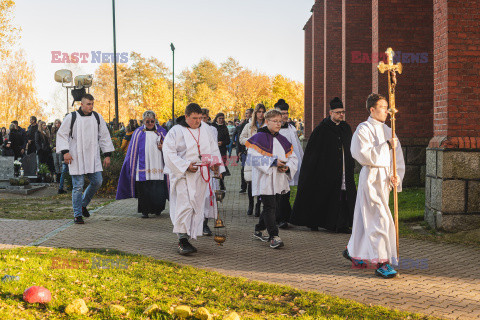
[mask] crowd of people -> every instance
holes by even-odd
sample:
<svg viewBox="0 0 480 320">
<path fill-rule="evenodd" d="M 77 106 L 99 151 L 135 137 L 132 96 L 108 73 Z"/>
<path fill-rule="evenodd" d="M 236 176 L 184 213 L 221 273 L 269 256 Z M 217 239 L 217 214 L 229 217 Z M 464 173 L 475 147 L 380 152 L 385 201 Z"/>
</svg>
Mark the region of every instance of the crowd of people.
<svg viewBox="0 0 480 320">
<path fill-rule="evenodd" d="M 284 246 L 278 230 L 304 225 L 314 232 L 322 228 L 332 232 L 352 234 L 342 255 L 356 267 L 361 268 L 377 264 L 375 274 L 385 278 L 396 277 L 394 265 L 398 262 L 394 224 L 388 204 L 389 194 L 395 184 L 400 191 L 405 168 L 401 145 L 385 123 L 389 114 L 387 98 L 373 92 L 366 100 L 367 121 L 359 124 L 354 134 L 345 120 L 345 109 L 341 99 L 335 98 L 331 101 L 329 115 L 313 131 L 304 152 L 299 138 L 301 123 L 294 123 L 289 117 L 289 104 L 281 98 L 270 111 L 261 102 L 253 109 L 246 109 L 243 119 L 226 121 L 224 113 L 217 113 L 212 121 L 208 109 L 191 102 L 186 108 L 184 115 L 161 126 L 154 111 L 146 111 L 140 123 L 132 119 L 126 127 L 121 149 L 127 152 L 118 181 L 116 199 L 138 198 L 138 212 L 146 219 L 151 214 L 161 215 L 168 199 L 173 231 L 178 239 L 178 254 L 185 255 L 197 252 L 190 240 L 201 236 L 211 236 L 212 232 L 208 225 L 209 221 L 218 217 L 216 196 L 217 192 L 225 192 L 224 179 L 230 175 L 227 164 L 234 147 L 237 154 L 235 158 L 241 165 L 241 183 L 239 192 L 248 194 L 248 207 L 246 215 L 259 218 L 252 231 L 253 238 L 268 243 L 270 247 L 276 249 Z M 37 152 L 39 161 L 57 170 L 57 163 L 63 163 L 63 168 L 68 167 L 73 183 L 72 202 L 75 224 L 84 224 L 83 218 L 90 216 L 87 206 L 102 183 L 102 170 L 110 165 L 110 157 L 114 149 L 107 123 L 94 110 L 94 97 L 88 94 L 82 98 L 80 108 L 66 116 L 63 122 L 57 120 L 51 128 L 32 117 L 30 126 L 26 132 L 12 121 L 10 131 L 2 130 L 4 149 L 19 158 L 25 153 Z M 363 166 L 359 176 L 358 193 L 354 178 L 355 160 Z M 392 171 L 392 149 L 397 151 L 397 172 Z M 298 186 L 293 208 L 290 204 L 291 186 Z M 84 191 L 84 176 L 89 178 L 90 184 Z"/>
<path fill-rule="evenodd" d="M 51 174 L 55 182 L 59 183 L 58 194 L 66 193 L 64 186 L 65 175 L 68 170 L 68 166 L 64 163 L 62 155 L 56 152 L 56 143 L 57 133 L 62 123 L 58 118 L 53 123 L 47 124 L 45 121 L 39 120 L 34 116 L 30 116 L 30 124 L 26 130 L 19 126 L 17 119 L 11 122 L 9 128 L 3 127 L 0 130 L 0 144 L 2 156 L 13 156 L 15 160 L 21 159 L 28 155 L 35 154 L 38 165 L 42 164 L 46 166 Z"/>
</svg>

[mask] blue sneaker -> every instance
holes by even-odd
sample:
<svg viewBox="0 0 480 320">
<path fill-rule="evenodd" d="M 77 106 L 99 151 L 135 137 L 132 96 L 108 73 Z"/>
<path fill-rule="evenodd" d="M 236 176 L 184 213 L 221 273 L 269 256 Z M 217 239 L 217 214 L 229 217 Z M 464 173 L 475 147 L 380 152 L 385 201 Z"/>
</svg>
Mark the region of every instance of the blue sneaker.
<svg viewBox="0 0 480 320">
<path fill-rule="evenodd" d="M 364 269 L 362 268 L 367 268 L 367 264 L 362 260 L 354 259 L 349 255 L 348 249 L 345 249 L 343 252 L 343 257 L 352 262 L 353 268 Z"/>
<path fill-rule="evenodd" d="M 390 264 L 386 263 L 386 264 L 381 265 L 375 272 L 376 275 L 387 279 L 396 277 L 397 273 Z"/>
</svg>

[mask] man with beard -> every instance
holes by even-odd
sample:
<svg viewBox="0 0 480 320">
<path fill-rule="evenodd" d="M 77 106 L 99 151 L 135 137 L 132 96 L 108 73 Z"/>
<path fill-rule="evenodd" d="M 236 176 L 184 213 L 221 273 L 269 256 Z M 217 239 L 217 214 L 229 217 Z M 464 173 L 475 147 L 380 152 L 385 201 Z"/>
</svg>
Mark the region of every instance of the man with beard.
<svg viewBox="0 0 480 320">
<path fill-rule="evenodd" d="M 300 173 L 297 193 L 290 222 L 297 225 L 310 227 L 312 231 L 317 231 L 321 227 L 334 232 L 349 233 L 352 225 L 356 194 L 356 188 L 354 178 L 354 162 L 350 150 L 352 135 L 351 127 L 345 122 L 345 111 L 342 101 L 337 97 L 330 102 L 330 116 L 324 119 L 315 129 L 312 133 L 306 148 Z"/>
</svg>

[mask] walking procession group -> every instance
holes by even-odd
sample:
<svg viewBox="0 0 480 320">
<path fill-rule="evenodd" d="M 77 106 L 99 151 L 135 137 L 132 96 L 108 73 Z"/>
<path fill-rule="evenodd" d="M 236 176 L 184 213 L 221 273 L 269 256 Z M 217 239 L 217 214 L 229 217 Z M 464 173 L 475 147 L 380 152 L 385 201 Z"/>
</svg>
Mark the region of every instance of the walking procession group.
<svg viewBox="0 0 480 320">
<path fill-rule="evenodd" d="M 316 232 L 320 228 L 339 233 L 352 233 L 343 254 L 357 268 L 377 263 L 376 274 L 387 279 L 397 276 L 394 267 L 397 259 L 395 228 L 388 204 L 390 191 L 394 185 L 400 189 L 405 167 L 400 143 L 385 122 L 389 114 L 387 98 L 373 92 L 366 100 L 368 119 L 359 125 L 353 135 L 350 127 L 345 121 L 345 109 L 339 97 L 330 101 L 330 115 L 317 126 L 310 137 L 304 153 L 295 128 L 288 122 L 289 105 L 281 98 L 270 111 L 261 103 L 246 112 L 238 141 L 246 150 L 241 154 L 242 176 L 248 189 L 248 215 L 258 216 L 258 222 L 252 227 L 253 237 L 268 244 L 272 248 L 277 249 L 285 246 L 279 235 L 279 229 L 287 229 L 296 226 L 305 226 Z M 145 219 L 150 214 L 161 214 L 168 199 L 173 231 L 178 240 L 177 252 L 184 255 L 197 252 L 191 241 L 203 235 L 212 235 L 207 221 L 218 217 L 214 190 L 225 189 L 223 178 L 230 173 L 226 167 L 228 136 L 228 130 L 220 130 L 208 122 L 208 110 L 192 102 L 185 108 L 185 112 L 168 131 L 160 125 L 153 110 L 143 113 L 143 125 L 136 129 L 131 136 L 118 184 L 117 199 L 138 198 L 138 211 Z M 63 155 L 65 163 L 69 166 L 73 186 L 72 199 L 75 224 L 84 224 L 83 218 L 90 215 L 87 206 L 102 183 L 102 170 L 110 165 L 110 155 L 115 150 L 104 118 L 93 110 L 95 98 L 87 93 L 82 99 L 80 109 L 66 116 L 57 133 L 56 150 Z M 362 167 L 357 190 L 354 177 L 355 159 Z M 392 148 L 397 152 L 397 176 L 392 169 Z M 291 186 L 298 186 L 294 206 L 290 206 Z M 83 191 L 85 175 L 90 180 L 89 186 Z M 101 152 L 104 156 L 102 167 Z"/>
</svg>

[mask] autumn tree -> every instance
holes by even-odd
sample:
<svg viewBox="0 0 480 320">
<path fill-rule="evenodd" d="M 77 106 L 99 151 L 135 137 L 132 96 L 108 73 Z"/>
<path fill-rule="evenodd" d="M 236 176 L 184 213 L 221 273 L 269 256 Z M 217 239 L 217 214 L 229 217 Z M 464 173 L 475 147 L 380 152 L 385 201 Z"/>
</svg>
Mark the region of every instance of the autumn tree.
<svg viewBox="0 0 480 320">
<path fill-rule="evenodd" d="M 0 72 L 0 114 L 2 114 L 2 125 L 7 126 L 12 120 L 18 120 L 21 126 L 28 126 L 28 120 L 30 116 L 35 116 L 40 119 L 43 115 L 43 107 L 44 103 L 38 98 L 37 92 L 34 86 L 35 77 L 35 73 L 32 65 L 27 62 L 24 52 L 20 50 L 10 55 L 6 62 L 4 69 Z"/>
<path fill-rule="evenodd" d="M 12 0 L 0 0 L 0 59 L 4 59 L 9 56 L 9 55 L 12 50 L 13 46 L 18 38 L 20 29 L 14 26 L 12 22 L 13 18 L 13 11 L 16 3 Z"/>
</svg>

